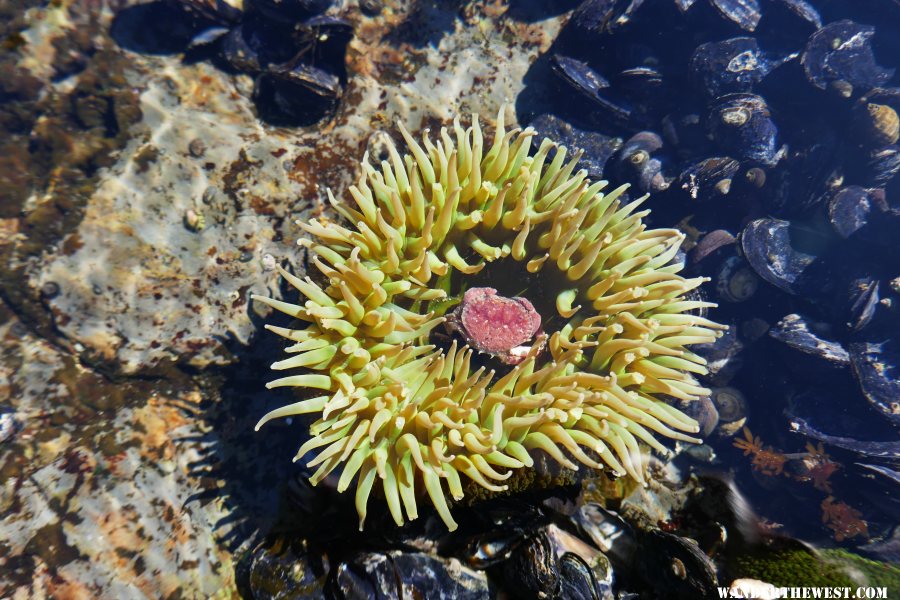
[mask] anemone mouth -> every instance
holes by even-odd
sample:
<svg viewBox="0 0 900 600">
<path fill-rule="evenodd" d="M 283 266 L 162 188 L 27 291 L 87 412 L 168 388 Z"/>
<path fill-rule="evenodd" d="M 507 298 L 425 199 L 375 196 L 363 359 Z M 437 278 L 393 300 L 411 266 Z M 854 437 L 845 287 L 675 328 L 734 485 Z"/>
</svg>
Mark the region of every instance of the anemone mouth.
<svg viewBox="0 0 900 600">
<path fill-rule="evenodd" d="M 432 312 L 437 316 L 445 316 L 450 321 L 465 305 L 463 299 L 469 290 L 490 289 L 502 298 L 527 300 L 540 319 L 540 329 L 522 343 L 530 346 L 542 335 L 548 338 L 563 328 L 570 320 L 563 317 L 557 312 L 552 290 L 559 289 L 553 277 L 548 277 L 550 268 L 543 272 L 529 273 L 522 262 L 501 259 L 491 262 L 487 262 L 482 270 L 475 274 L 453 273 L 445 285 L 447 298 L 428 303 L 425 312 Z M 460 345 L 468 345 L 478 350 L 478 341 L 445 323 L 445 327 L 437 326 L 431 332 L 428 342 L 447 351 L 454 340 Z M 483 366 L 497 374 L 504 374 L 513 366 L 489 351 L 476 352 L 472 359 L 474 369 Z M 546 352 L 539 352 L 536 358 L 536 367 L 545 364 L 550 358 Z M 475 256 L 466 257 L 474 262 Z"/>
<path fill-rule="evenodd" d="M 340 203 L 328 195 L 344 223 L 321 219 L 298 223 L 311 237 L 300 241 L 312 251 L 313 263 L 325 278 L 321 284 L 281 272 L 308 300 L 301 306 L 266 298 L 257 299 L 309 324 L 305 329 L 268 328 L 295 343 L 286 349 L 292 356 L 273 365 L 273 369 L 304 369 L 267 385 L 318 389 L 321 395 L 271 411 L 257 427 L 276 417 L 320 412 L 296 458 L 315 450 L 313 484 L 340 468 L 339 492 L 356 482 L 356 505 L 362 528 L 372 487 L 379 481 L 396 524 L 418 517 L 417 501 L 423 488 L 449 529 L 456 528 L 446 497 L 463 498 L 462 475 L 490 491 L 503 491 L 512 470 L 532 466 L 531 450 L 543 450 L 567 468 L 577 469 L 576 462 L 643 481 L 642 445 L 667 453 L 654 435 L 696 442 L 697 423 L 662 400 L 663 395 L 690 401 L 708 393 L 692 376 L 705 373 L 704 361 L 685 347 L 713 341 L 722 327 L 689 311 L 712 305 L 683 298 L 704 280 L 683 278 L 673 260 L 684 236 L 674 229 L 646 230 L 640 199 L 623 204 L 624 186 L 603 194 L 607 182 L 590 182 L 576 167 L 579 155 L 566 160 L 566 150 L 546 140 L 531 154 L 532 129 L 506 131 L 501 110 L 492 144 L 486 145 L 476 117 L 466 130 L 455 120 L 451 133 L 443 128 L 436 144 L 425 135 L 421 146 L 400 126 L 410 154 L 403 157 L 392 144 L 378 168 L 363 159 L 361 180 L 348 190 L 353 202 Z M 545 333 L 513 368 L 501 370 L 479 360 L 474 349 L 455 341 L 440 346 L 432 343 L 434 333 L 444 322 L 450 296 L 485 282 L 514 297 L 520 279 L 546 324 Z"/>
</svg>

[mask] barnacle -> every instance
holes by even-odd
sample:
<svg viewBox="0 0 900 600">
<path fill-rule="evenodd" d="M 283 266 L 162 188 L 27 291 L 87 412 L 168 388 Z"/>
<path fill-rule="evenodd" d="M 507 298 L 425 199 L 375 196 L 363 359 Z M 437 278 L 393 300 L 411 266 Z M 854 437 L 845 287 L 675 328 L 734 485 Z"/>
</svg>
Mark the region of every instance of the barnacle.
<svg viewBox="0 0 900 600">
<path fill-rule="evenodd" d="M 315 219 L 298 224 L 311 238 L 301 240 L 322 276 L 321 283 L 280 270 L 283 277 L 307 299 L 301 306 L 263 297 L 257 299 L 308 324 L 302 329 L 267 327 L 292 342 L 289 358 L 273 364 L 275 370 L 304 369 L 269 383 L 269 387 L 293 386 L 318 390 L 319 395 L 269 412 L 256 428 L 275 418 L 308 413 L 319 414 L 296 458 L 319 451 L 307 464 L 317 469 L 310 479 L 315 484 L 340 467 L 339 492 L 356 484 L 356 504 L 362 528 L 372 487 L 379 483 L 395 523 L 416 518 L 423 489 L 450 530 L 456 529 L 446 496 L 463 498 L 463 476 L 492 491 L 502 491 L 513 470 L 532 466 L 531 450 L 541 449 L 571 470 L 576 462 L 644 480 L 641 442 L 663 454 L 667 450 L 653 435 L 693 442 L 698 423 L 663 401 L 661 395 L 688 401 L 708 393 L 691 375 L 705 373 L 704 360 L 684 347 L 713 341 L 722 327 L 692 312 L 709 304 L 684 297 L 704 280 L 682 278 L 675 257 L 684 235 L 673 229 L 647 229 L 638 210 L 644 198 L 622 203 L 623 186 L 604 195 L 605 182 L 590 182 L 563 148 L 545 140 L 530 154 L 533 129 L 507 131 L 500 114 L 492 143 L 486 145 L 476 117 L 466 130 L 455 119 L 452 130 L 442 129 L 437 143 L 425 136 L 420 146 L 401 125 L 400 131 L 412 155 L 402 156 L 392 144 L 379 167 L 363 158 L 361 179 L 349 191 L 353 204 L 329 199 L 344 223 Z M 535 296 L 541 295 L 548 332 L 513 369 L 496 364 L 460 343 L 436 344 L 431 334 L 441 324 L 448 294 L 459 294 L 479 277 L 515 296 L 524 281 Z"/>
</svg>

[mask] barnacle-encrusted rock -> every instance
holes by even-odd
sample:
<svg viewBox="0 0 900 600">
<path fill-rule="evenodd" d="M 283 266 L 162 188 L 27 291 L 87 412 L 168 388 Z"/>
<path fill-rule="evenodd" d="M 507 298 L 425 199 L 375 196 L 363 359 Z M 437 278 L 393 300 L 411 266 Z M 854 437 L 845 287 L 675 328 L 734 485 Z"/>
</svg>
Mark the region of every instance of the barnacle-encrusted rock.
<svg viewBox="0 0 900 600">
<path fill-rule="evenodd" d="M 579 155 L 567 161 L 565 149 L 545 140 L 534 155 L 528 155 L 533 129 L 506 131 L 501 112 L 492 144 L 486 147 L 476 118 L 470 128 L 442 129 L 437 144 L 424 137 L 424 148 L 399 127 L 412 155 L 402 157 L 393 146 L 378 169 L 364 157 L 361 181 L 350 189 L 353 204 L 330 200 L 346 223 L 321 219 L 298 223 L 312 238 L 300 241 L 312 251 L 312 261 L 324 276 L 321 283 L 282 271 L 282 275 L 308 299 L 300 306 L 266 298 L 257 299 L 308 324 L 304 329 L 268 328 L 295 343 L 286 349 L 292 356 L 273 365 L 274 370 L 305 369 L 269 383 L 269 387 L 294 386 L 321 390 L 321 395 L 271 411 L 258 424 L 289 415 L 321 413 L 296 457 L 315 450 L 313 484 L 340 467 L 339 492 L 356 482 L 356 504 L 362 527 L 371 490 L 378 482 L 397 525 L 417 517 L 418 491 L 423 487 L 449 529 L 456 528 L 445 494 L 462 499 L 461 474 L 492 491 L 501 491 L 512 470 L 533 465 L 529 450 L 541 449 L 570 469 L 578 462 L 644 481 L 640 441 L 662 453 L 667 451 L 652 434 L 693 442 L 697 423 L 656 396 L 691 400 L 708 393 L 690 373 L 705 373 L 704 361 L 684 346 L 712 342 L 721 326 L 688 312 L 708 304 L 683 298 L 704 280 L 679 277 L 680 263 L 672 261 L 684 236 L 675 229 L 647 230 L 638 209 L 644 198 L 621 205 L 622 187 L 604 195 L 605 182 L 589 182 L 584 172 L 574 172 Z M 488 283 L 507 296 L 521 295 L 522 282 L 537 282 L 531 299 L 542 312 L 545 332 L 519 364 L 499 375 L 491 367 L 503 368 L 455 342 L 438 347 L 430 334 L 443 323 L 447 297 L 462 294 L 488 265 Z M 536 295 L 551 299 L 541 307 Z"/>
</svg>

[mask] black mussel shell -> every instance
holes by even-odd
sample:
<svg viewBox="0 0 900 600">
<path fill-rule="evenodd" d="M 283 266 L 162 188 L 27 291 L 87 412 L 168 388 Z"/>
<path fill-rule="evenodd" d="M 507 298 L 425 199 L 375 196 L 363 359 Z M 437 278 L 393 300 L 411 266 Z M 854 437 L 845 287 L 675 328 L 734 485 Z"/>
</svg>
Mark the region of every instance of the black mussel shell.
<svg viewBox="0 0 900 600">
<path fill-rule="evenodd" d="M 524 599 L 555 597 L 559 597 L 560 587 L 560 573 L 554 550 L 545 535 L 538 534 L 519 545 L 507 561 L 501 565 L 502 579 L 511 590 L 515 590 L 518 596 Z"/>
<path fill-rule="evenodd" d="M 851 437 L 826 433 L 811 423 L 809 419 L 803 416 L 789 415 L 791 431 L 812 439 L 858 454 L 872 458 L 900 460 L 900 441 L 872 441 L 856 439 Z"/>
<path fill-rule="evenodd" d="M 304 466 L 289 476 L 284 489 L 279 515 L 285 519 L 297 524 L 291 530 L 296 539 L 305 538 L 328 544 L 354 535 L 358 530 L 346 516 L 352 513 L 354 504 L 336 491 L 336 484 L 328 478 L 315 488 L 308 480 L 314 471 Z M 334 526 L 326 529 L 317 526 L 317 519 L 333 522 Z"/>
<path fill-rule="evenodd" d="M 516 526 L 505 530 L 498 530 L 478 535 L 472 538 L 466 545 L 464 553 L 467 564 L 477 569 L 484 569 L 499 564 L 508 559 L 511 553 L 522 543 L 527 539 L 525 532 Z"/>
<path fill-rule="evenodd" d="M 830 199 L 827 207 L 829 220 L 836 233 L 844 239 L 848 238 L 865 226 L 868 221 L 873 208 L 871 198 L 866 190 L 858 186 L 848 186 L 838 190 Z"/>
<path fill-rule="evenodd" d="M 644 193 L 657 193 L 663 191 L 669 187 L 671 180 L 663 172 L 663 162 L 653 154 L 658 153 L 663 145 L 663 141 L 656 133 L 644 131 L 636 134 L 624 143 L 615 156 L 613 162 L 614 170 L 620 180 L 634 183 L 637 189 Z"/>
<path fill-rule="evenodd" d="M 872 321 L 876 314 L 876 310 L 879 305 L 880 296 L 879 292 L 880 282 L 873 277 L 866 277 L 853 279 L 848 286 L 847 297 L 846 324 L 849 332 L 858 332 L 866 328 Z"/>
<path fill-rule="evenodd" d="M 338 77 L 309 65 L 301 64 L 292 69 L 273 73 L 265 73 L 257 78 L 254 90 L 254 99 L 261 118 L 270 123 L 287 126 L 307 126 L 312 125 L 331 115 L 338 105 L 341 94 L 341 85 Z"/>
<path fill-rule="evenodd" d="M 270 64 L 277 64 L 291 59 L 299 49 L 292 43 L 292 29 L 282 24 L 264 20 L 257 17 L 245 19 L 240 25 L 233 28 L 221 38 L 220 54 L 230 68 L 244 73 L 256 74 L 266 70 Z"/>
<path fill-rule="evenodd" d="M 243 553 L 235 568 L 236 582 L 244 597 L 256 598 L 277 596 L 279 590 L 291 590 L 302 589 L 313 595 L 324 596 L 325 581 L 328 574 L 329 565 L 320 548 L 309 547 L 302 541 L 288 542 L 282 545 L 265 541 Z"/>
<path fill-rule="evenodd" d="M 871 46 L 871 39 L 875 32 L 875 26 L 862 25 L 849 20 L 841 20 L 824 26 L 811 36 L 801 57 L 801 62 L 810 83 L 823 90 L 835 82 L 842 96 L 848 96 L 856 90 L 864 91 L 887 83 L 893 76 L 894 70 L 881 67 L 876 62 Z"/>
<path fill-rule="evenodd" d="M 555 73 L 565 82 L 573 88 L 591 99 L 595 99 L 602 89 L 609 87 L 609 82 L 601 75 L 594 70 L 585 62 L 556 53 L 552 58 L 552 67 Z"/>
<path fill-rule="evenodd" d="M 399 598 L 450 598 L 464 600 L 476 600 L 488 596 L 488 585 L 484 575 L 453 562 L 448 561 L 422 553 L 412 552 L 395 552 L 390 553 L 397 573 L 396 581 L 400 590 Z"/>
<path fill-rule="evenodd" d="M 639 544 L 640 548 L 636 554 L 638 574 L 650 585 L 659 598 L 686 599 L 707 598 L 714 594 L 717 581 L 715 565 L 694 541 L 669 533 L 658 530 L 652 530 L 640 536 Z"/>
<path fill-rule="evenodd" d="M 767 10 L 776 10 L 777 7 L 783 7 L 816 29 L 822 28 L 822 19 L 819 13 L 814 6 L 805 0 L 773 0 Z"/>
<path fill-rule="evenodd" d="M 769 218 L 755 220 L 746 226 L 741 235 L 741 246 L 743 254 L 751 266 L 761 278 L 784 291 L 793 294 L 800 293 L 806 286 L 804 272 L 815 262 L 816 257 L 796 249 L 792 245 L 789 221 Z"/>
<path fill-rule="evenodd" d="M 488 584 L 485 576 L 467 567 L 419 552 L 392 551 L 386 554 L 371 552 L 358 554 L 339 564 L 335 570 L 332 585 L 332 595 L 340 600 L 406 598 L 448 598 L 474 600 L 488 596 Z"/>
<path fill-rule="evenodd" d="M 387 555 L 376 553 L 367 553 L 354 556 L 338 565 L 334 572 L 334 579 L 333 583 L 335 596 L 343 600 L 371 598 L 386 598 L 399 596 L 400 592 L 397 588 L 397 574 L 392 561 Z"/>
<path fill-rule="evenodd" d="M 630 15 L 631 4 L 634 3 L 630 0 L 585 0 L 573 11 L 569 24 L 574 27 L 589 33 L 596 34 L 607 32 L 622 24 L 627 19 L 626 10 Z"/>
<path fill-rule="evenodd" d="M 632 527 L 617 514 L 595 503 L 585 503 L 576 510 L 572 517 L 573 522 L 580 536 L 584 539 L 589 540 L 609 558 L 616 567 L 623 565 L 632 565 L 638 549 L 634 531 Z"/>
<path fill-rule="evenodd" d="M 781 342 L 792 350 L 807 356 L 815 358 L 821 364 L 828 367 L 842 369 L 850 365 L 850 358 L 846 349 L 839 342 L 832 340 L 833 334 L 828 325 L 823 323 L 816 323 L 799 314 L 789 314 L 769 330 L 769 336 Z"/>
<path fill-rule="evenodd" d="M 306 20 L 296 29 L 299 33 L 299 42 L 308 46 L 312 46 L 316 60 L 324 59 L 343 64 L 347 45 L 354 35 L 353 24 L 345 19 L 327 15 L 319 15 Z"/>
<path fill-rule="evenodd" d="M 339 76 L 325 70 L 306 63 L 299 63 L 292 66 L 280 65 L 271 67 L 268 72 L 269 75 L 281 81 L 298 85 L 323 98 L 330 101 L 337 101 L 341 96 L 343 90 Z"/>
<path fill-rule="evenodd" d="M 850 359 L 859 385 L 869 403 L 896 425 L 900 425 L 900 339 L 891 338 L 878 343 L 868 342 L 850 343 Z"/>
<path fill-rule="evenodd" d="M 708 0 L 721 16 L 746 31 L 753 32 L 759 23 L 762 16 L 761 8 L 758 0 Z"/>
<path fill-rule="evenodd" d="M 603 585 L 598 581 L 594 571 L 584 560 L 576 554 L 571 552 L 567 552 L 559 559 L 560 587 L 559 598 L 593 600 L 612 600 L 614 597 L 609 586 Z M 603 565 L 608 565 L 608 561 L 604 561 Z"/>
<path fill-rule="evenodd" d="M 696 345 L 691 349 L 707 361 L 708 375 L 704 378 L 715 385 L 722 386 L 727 385 L 734 377 L 743 365 L 743 358 L 741 354 L 745 346 L 738 334 L 738 327 L 733 322 L 723 334 L 712 343 Z"/>
<path fill-rule="evenodd" d="M 175 4 L 179 5 L 192 13 L 214 22 L 224 24 L 233 24 L 238 22 L 243 18 L 245 9 L 245 2 L 242 0 L 170 0 Z"/>
<path fill-rule="evenodd" d="M 334 0 L 253 0 L 253 7 L 270 19 L 291 23 L 295 23 L 324 12 L 334 4 Z"/>
<path fill-rule="evenodd" d="M 234 69 L 241 72 L 251 74 L 258 73 L 264 68 L 254 40 L 246 37 L 244 27 L 235 27 L 221 38 L 221 53 L 228 65 Z"/>
<path fill-rule="evenodd" d="M 789 217 L 801 215 L 827 199 L 844 179 L 844 168 L 840 161 L 837 136 L 830 130 L 822 130 L 817 141 L 809 145 L 794 148 L 789 151 L 780 165 L 766 177 L 768 182 L 762 194 L 763 203 L 769 212 L 776 216 Z"/>
<path fill-rule="evenodd" d="M 611 91 L 607 80 L 593 69 L 585 62 L 560 55 L 554 55 L 552 65 L 553 70 L 562 81 L 588 100 L 590 108 L 597 111 L 596 115 L 588 115 L 588 118 L 606 125 L 611 121 L 619 125 L 628 125 L 637 117 L 634 107 L 617 93 Z"/>
<path fill-rule="evenodd" d="M 726 95 L 718 99 L 711 110 L 707 123 L 708 130 L 719 146 L 729 154 L 740 160 L 746 160 L 768 166 L 774 166 L 780 158 L 777 142 L 777 128 L 771 117 L 768 106 L 762 97 L 751 94 L 737 93 Z"/>
<path fill-rule="evenodd" d="M 888 185 L 900 171 L 900 146 L 896 145 L 890 145 L 872 151 L 869 155 L 868 160 L 865 166 L 865 171 L 863 176 L 866 184 L 872 187 L 884 187 Z"/>
<path fill-rule="evenodd" d="M 900 460 L 900 441 L 897 437 L 896 428 L 889 420 L 881 418 L 882 413 L 855 393 L 855 382 L 850 381 L 848 386 L 812 387 L 792 397 L 785 410 L 792 431 L 812 439 L 871 458 Z"/>
<path fill-rule="evenodd" d="M 886 478 L 895 484 L 900 484 L 900 472 L 881 465 L 866 464 L 860 463 L 856 463 L 857 465 Z"/>
<path fill-rule="evenodd" d="M 546 113 L 538 116 L 528 124 L 537 132 L 536 139 L 547 138 L 571 150 L 580 149 L 585 151 L 577 166 L 578 169 L 585 169 L 590 177 L 596 180 L 601 180 L 608 160 L 618 149 L 622 143 L 621 138 L 614 138 L 595 131 L 579 128 L 551 114 Z"/>
<path fill-rule="evenodd" d="M 192 40 L 204 30 L 219 25 L 229 25 L 201 15 L 182 2 L 163 0 L 125 5 L 117 11 L 109 27 L 109 35 L 120 47 L 135 52 L 157 55 L 166 55 L 180 53 L 190 49 Z M 84 62 L 88 55 L 79 49 L 67 58 L 59 57 L 55 61 L 54 69 L 57 77 L 67 72 L 75 73 Z M 5 105 L 9 97 L 6 90 L 17 88 L 13 82 L 21 78 L 5 68 L 2 77 L 4 92 L 2 101 Z M 74 41 L 80 37 L 73 32 L 67 39 L 71 39 L 77 48 L 80 43 Z M 98 48 L 92 47 L 91 54 Z"/>
<path fill-rule="evenodd" d="M 700 202 L 704 202 L 722 197 L 730 192 L 734 177 L 740 167 L 740 162 L 729 157 L 711 157 L 690 165 L 682 172 L 679 178 L 679 185 L 681 189 L 685 190 L 692 199 Z"/>
<path fill-rule="evenodd" d="M 653 67 L 642 66 L 623 70 L 612 77 L 614 87 L 627 97 L 639 102 L 659 102 L 661 97 L 665 97 L 667 92 L 663 91 L 664 77 L 661 71 Z"/>
<path fill-rule="evenodd" d="M 739 37 L 726 40 L 701 44 L 694 52 L 690 60 L 689 69 L 693 80 L 701 87 L 708 97 L 715 98 L 727 93 L 742 92 L 749 92 L 768 74 L 773 65 L 759 47 L 756 39 L 751 37 Z"/>
</svg>

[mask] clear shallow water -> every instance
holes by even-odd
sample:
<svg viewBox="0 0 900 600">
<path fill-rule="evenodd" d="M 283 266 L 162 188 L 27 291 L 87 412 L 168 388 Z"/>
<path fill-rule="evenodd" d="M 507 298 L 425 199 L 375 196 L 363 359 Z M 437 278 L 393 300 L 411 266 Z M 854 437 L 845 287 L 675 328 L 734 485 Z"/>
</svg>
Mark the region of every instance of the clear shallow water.
<svg viewBox="0 0 900 600">
<path fill-rule="evenodd" d="M 499 4 L 386 6 L 374 17 L 344 6 L 356 32 L 348 54 L 342 97 L 323 122 L 264 122 L 250 75 L 238 74 L 202 50 L 181 59 L 196 23 L 158 4 L 146 9 L 90 3 L 11 7 L 0 20 L 4 40 L 0 224 L 3 264 L 2 400 L 0 585 L 3 595 L 117 597 L 247 595 L 249 572 L 269 574 L 255 546 L 270 531 L 314 538 L 305 528 L 344 499 L 297 488 L 304 466 L 289 463 L 305 431 L 299 422 L 254 435 L 252 427 L 261 415 L 291 398 L 262 388 L 281 344 L 258 332 L 267 313 L 248 302 L 250 293 L 282 293 L 272 260 L 304 264 L 292 219 L 321 211 L 325 187 L 345 191 L 374 131 L 398 119 L 412 129 L 444 121 L 459 111 L 493 115 L 504 100 L 513 102 L 519 123 L 561 127 L 552 135 L 588 149 L 589 168 L 642 185 L 608 156 L 637 130 L 663 130 L 665 114 L 706 116 L 708 100 L 695 97 L 692 83 L 674 66 L 666 87 L 631 103 L 652 108 L 634 122 L 615 124 L 553 74 L 553 53 L 582 59 L 611 79 L 619 96 L 629 88 L 615 70 L 645 43 L 662 66 L 687 64 L 695 39 L 659 57 L 663 33 L 635 35 L 594 48 L 558 37 L 568 4 Z M 729 476 L 771 530 L 827 547 L 837 545 L 895 561 L 896 482 L 881 469 L 896 467 L 897 456 L 866 457 L 832 442 L 823 445 L 828 461 L 809 458 L 808 437 L 792 432 L 791 421 L 800 416 L 831 436 L 896 444 L 897 427 L 866 402 L 852 368 L 811 361 L 765 333 L 787 314 L 799 313 L 833 328 L 821 337 L 844 345 L 888 339 L 896 326 L 896 255 L 876 230 L 845 244 L 829 227 L 828 214 L 812 206 L 787 215 L 769 201 L 781 187 L 747 188 L 740 178 L 755 162 L 745 159 L 727 195 L 700 204 L 663 189 L 648 202 L 653 227 L 681 226 L 695 243 L 717 228 L 739 233 L 751 219 L 777 216 L 816 236 L 796 249 L 821 256 L 825 284 L 791 294 L 761 277 L 753 297 L 743 302 L 722 302 L 712 281 L 703 291 L 721 304 L 709 316 L 735 326 L 743 341 L 742 365 L 727 383 L 746 396 L 748 429 L 762 442 L 749 456 L 733 444 L 743 433 L 707 440 L 717 459 L 680 456 L 677 467 Z M 840 126 L 829 139 L 825 127 L 855 112 L 789 78 L 794 84 L 759 88 L 772 105 L 781 143 L 800 150 L 819 140 L 838 149 L 843 184 L 883 191 L 883 202 L 896 207 L 896 178 L 880 183 L 859 157 L 870 151 Z M 848 274 L 880 281 L 877 317 L 861 332 L 846 332 L 830 283 L 845 282 Z M 878 27 L 874 56 L 885 69 L 895 67 L 893 8 L 873 2 L 851 8 L 833 2 L 819 5 L 824 24 L 848 17 Z M 311 594 L 341 560 L 359 549 L 404 547 L 409 540 L 386 531 L 333 543 L 331 570 L 314 551 L 296 552 L 285 564 L 309 563 Z M 734 150 L 667 140 L 659 155 L 674 191 L 688 161 Z M 767 175 L 800 172 L 786 198 L 805 198 L 818 183 L 791 150 Z M 748 33 L 704 18 L 696 26 L 715 40 Z M 772 52 L 802 41 L 767 38 L 763 21 L 758 35 Z M 715 277 L 720 264 L 688 261 L 695 273 Z M 548 113 L 588 132 L 581 138 L 558 122 L 538 119 Z M 404 535 L 422 542 L 439 535 L 425 527 Z M 892 363 L 886 363 L 886 378 L 896 382 Z M 674 517 L 664 526 L 681 532 Z M 895 74 L 878 85 L 897 85 Z"/>
</svg>

